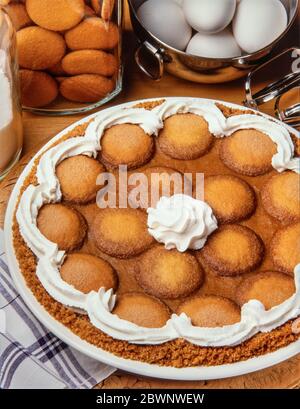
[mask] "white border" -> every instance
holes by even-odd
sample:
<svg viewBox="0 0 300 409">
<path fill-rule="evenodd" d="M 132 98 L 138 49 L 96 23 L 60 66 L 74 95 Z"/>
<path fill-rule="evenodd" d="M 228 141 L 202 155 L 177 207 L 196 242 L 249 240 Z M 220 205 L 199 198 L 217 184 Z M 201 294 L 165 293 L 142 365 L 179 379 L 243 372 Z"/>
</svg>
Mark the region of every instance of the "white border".
<svg viewBox="0 0 300 409">
<path fill-rule="evenodd" d="M 98 112 L 82 119 L 71 125 L 62 131 L 47 143 L 32 159 L 23 171 L 16 184 L 13 190 L 8 203 L 5 219 L 4 231 L 5 233 L 5 245 L 8 262 L 13 280 L 21 296 L 30 309 L 34 314 L 48 329 L 65 342 L 76 349 L 92 358 L 123 370 L 141 375 L 165 379 L 182 380 L 207 380 L 225 378 L 242 375 L 256 371 L 275 365 L 300 353 L 300 339 L 286 347 L 265 355 L 236 363 L 217 366 L 207 366 L 183 368 L 165 367 L 122 358 L 94 346 L 81 339 L 73 333 L 66 327 L 51 316 L 42 306 L 37 300 L 27 286 L 24 278 L 19 268 L 17 260 L 14 251 L 13 243 L 12 226 L 15 205 L 19 195 L 21 187 L 26 177 L 29 173 L 37 156 L 72 129 L 76 126 L 82 124 L 98 115 Z M 165 98 L 161 97 L 138 101 L 143 102 L 166 99 L 166 100 L 183 101 L 196 98 Z M 134 101 L 110 108 L 106 111 L 112 111 L 121 107 L 130 107 L 136 103 Z M 212 100 L 215 102 L 223 103 L 237 109 L 249 109 L 235 104 L 230 104 L 226 102 Z M 297 136 L 297 132 L 288 126 L 289 131 Z M 267 118 L 275 119 L 267 115 L 262 115 Z"/>
</svg>

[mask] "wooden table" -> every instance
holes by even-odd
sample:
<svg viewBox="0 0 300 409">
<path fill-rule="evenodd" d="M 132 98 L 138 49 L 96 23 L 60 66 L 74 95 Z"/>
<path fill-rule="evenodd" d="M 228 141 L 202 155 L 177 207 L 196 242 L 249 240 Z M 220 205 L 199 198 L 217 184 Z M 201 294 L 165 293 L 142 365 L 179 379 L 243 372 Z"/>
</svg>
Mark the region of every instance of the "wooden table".
<svg viewBox="0 0 300 409">
<path fill-rule="evenodd" d="M 133 51 L 136 46 L 136 41 L 131 30 L 127 7 L 126 6 L 124 44 L 125 68 L 124 88 L 122 94 L 109 104 L 106 107 L 129 101 L 145 98 L 168 96 L 186 96 L 222 99 L 234 103 L 241 104 L 244 98 L 244 79 L 230 83 L 213 85 L 202 85 L 184 81 L 166 74 L 161 82 L 155 83 L 143 75 L 134 64 Z M 300 354 L 298 356 L 272 368 L 247 375 L 224 380 L 193 382 L 185 382 L 165 381 L 157 379 L 152 379 L 126 374 L 120 370 L 97 386 L 101 388 L 201 388 L 205 389 L 216 388 L 300 388 Z M 16 180 L 24 167 L 41 146 L 63 129 L 84 116 L 79 115 L 60 117 L 36 116 L 29 113 L 24 113 L 23 118 L 25 139 L 23 153 L 21 160 L 12 170 L 0 185 L 0 226 L 3 225 L 4 214 L 8 198 Z M 299 45 L 300 13 L 299 11 L 297 22 L 285 40 L 284 46 Z M 272 104 L 266 104 L 261 110 L 267 113 L 273 114 Z"/>
</svg>

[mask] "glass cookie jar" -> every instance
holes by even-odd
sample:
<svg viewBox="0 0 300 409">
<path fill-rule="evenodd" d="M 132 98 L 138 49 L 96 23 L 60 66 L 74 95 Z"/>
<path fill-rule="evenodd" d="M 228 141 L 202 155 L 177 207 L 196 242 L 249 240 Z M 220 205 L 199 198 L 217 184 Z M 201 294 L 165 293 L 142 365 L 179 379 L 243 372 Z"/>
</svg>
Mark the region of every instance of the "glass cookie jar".
<svg viewBox="0 0 300 409">
<path fill-rule="evenodd" d="M 122 89 L 121 33 L 122 21 L 122 0 L 16 0 L 7 2 L 6 10 L 14 24 L 17 34 L 17 44 L 20 69 L 21 97 L 23 108 L 32 112 L 53 115 L 67 115 L 94 109 L 107 102 L 117 95 Z"/>
<path fill-rule="evenodd" d="M 16 59 L 16 45 L 15 32 L 11 22 L 7 14 L 0 8 L 0 180 L 5 176 L 18 159 L 21 153 L 23 141 L 22 121 L 19 91 L 18 74 L 18 67 Z"/>
</svg>

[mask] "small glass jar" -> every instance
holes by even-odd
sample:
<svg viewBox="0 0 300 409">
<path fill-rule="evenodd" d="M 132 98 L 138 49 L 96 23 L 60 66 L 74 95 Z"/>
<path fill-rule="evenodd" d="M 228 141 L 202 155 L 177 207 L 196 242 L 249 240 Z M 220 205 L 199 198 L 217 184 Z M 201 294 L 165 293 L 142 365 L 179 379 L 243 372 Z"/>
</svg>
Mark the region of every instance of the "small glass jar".
<svg viewBox="0 0 300 409">
<path fill-rule="evenodd" d="M 49 0 L 32 0 L 24 2 L 24 0 L 15 0 L 7 4 L 6 9 L 14 24 L 17 34 L 17 42 L 20 70 L 21 96 L 23 109 L 36 113 L 52 115 L 65 115 L 89 111 L 98 107 L 107 102 L 120 93 L 122 86 L 122 75 L 123 71 L 121 55 L 122 0 L 61 0 L 57 1 Z"/>
<path fill-rule="evenodd" d="M 18 65 L 16 59 L 16 44 L 15 31 L 7 14 L 0 8 L 0 180 L 3 178 L 20 157 L 23 141 L 22 118 L 19 92 L 18 71 Z"/>
</svg>

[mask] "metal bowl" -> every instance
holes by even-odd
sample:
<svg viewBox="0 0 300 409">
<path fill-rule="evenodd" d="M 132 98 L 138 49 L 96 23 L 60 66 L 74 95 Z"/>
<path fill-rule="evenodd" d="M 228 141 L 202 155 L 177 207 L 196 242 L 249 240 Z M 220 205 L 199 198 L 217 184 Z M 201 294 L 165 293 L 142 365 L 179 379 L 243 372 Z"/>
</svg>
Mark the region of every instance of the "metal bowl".
<svg viewBox="0 0 300 409">
<path fill-rule="evenodd" d="M 298 4 L 298 0 L 281 0 L 286 8 L 288 16 L 288 25 L 284 32 L 273 42 L 266 47 L 252 54 L 246 54 L 239 57 L 231 58 L 208 58 L 192 55 L 175 49 L 164 43 L 152 34 L 142 25 L 137 16 L 137 9 L 147 0 L 128 0 L 129 4 L 132 25 L 140 44 L 135 54 L 135 58 L 138 65 L 142 71 L 154 80 L 161 80 L 165 69 L 170 73 L 178 77 L 188 80 L 201 83 L 218 83 L 227 82 L 247 75 L 249 71 L 268 59 L 270 53 L 282 37 L 287 33 L 295 19 L 297 12 Z"/>
</svg>

